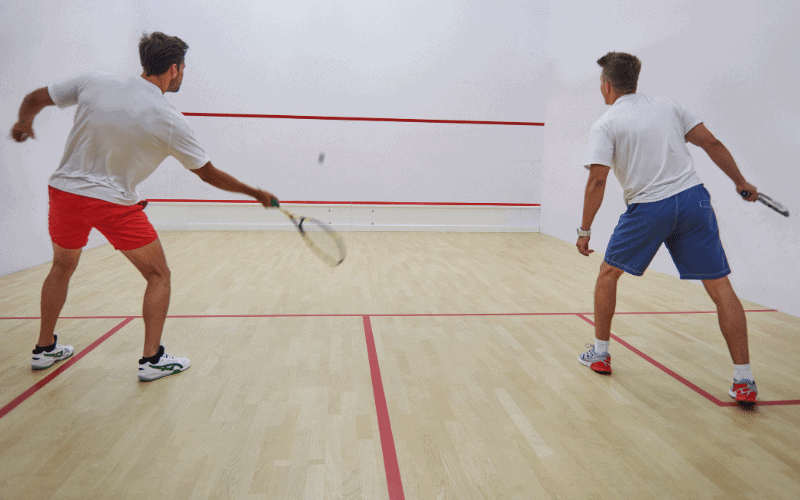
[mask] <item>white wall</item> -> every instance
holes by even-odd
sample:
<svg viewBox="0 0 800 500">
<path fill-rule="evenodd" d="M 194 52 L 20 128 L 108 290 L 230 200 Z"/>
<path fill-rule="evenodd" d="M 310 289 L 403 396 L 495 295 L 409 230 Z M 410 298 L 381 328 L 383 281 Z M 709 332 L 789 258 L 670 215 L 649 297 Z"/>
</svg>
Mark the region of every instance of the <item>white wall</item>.
<svg viewBox="0 0 800 500">
<path fill-rule="evenodd" d="M 142 32 L 159 30 L 182 37 L 190 46 L 182 90 L 166 97 L 182 112 L 200 112 L 542 122 L 546 103 L 545 36 L 547 1 L 413 0 L 397 2 L 386 0 L 265 2 L 261 0 L 240 0 L 233 2 L 162 0 L 48 0 L 41 2 L 4 2 L 0 5 L 1 115 L 6 130 L 14 123 L 19 103 L 28 91 L 74 74 L 95 69 L 131 74 L 139 74 L 137 44 Z M 216 166 L 289 200 L 539 203 L 543 129 L 534 127 L 333 122 L 206 118 L 189 118 Z M 5 202 L 0 209 L 0 253 L 0 276 L 51 259 L 46 223 L 46 180 L 58 164 L 73 112 L 48 108 L 36 119 L 37 140 L 22 145 L 0 140 L 0 195 Z M 235 196 L 211 189 L 170 159 L 139 190 L 145 198 L 230 198 Z M 322 150 L 327 156 L 323 166 L 315 161 Z"/>
<path fill-rule="evenodd" d="M 743 297 L 800 316 L 797 180 L 800 124 L 797 88 L 800 14 L 794 0 L 741 0 L 725 2 L 664 0 L 656 7 L 639 1 L 513 0 L 488 2 L 477 0 L 335 2 L 330 0 L 283 2 L 240 0 L 234 6 L 210 1 L 146 0 L 0 2 L 0 113 L 3 137 L 14 122 L 19 104 L 27 91 L 92 68 L 136 75 L 140 70 L 135 46 L 142 31 L 160 30 L 183 37 L 191 45 L 183 90 L 167 98 L 182 111 L 274 114 L 395 117 L 546 122 L 545 129 L 505 128 L 501 134 L 447 127 L 380 126 L 373 129 L 317 123 L 261 122 L 191 119 L 217 165 L 286 199 L 501 202 L 542 203 L 541 225 L 545 233 L 573 242 L 580 215 L 586 172 L 581 166 L 588 128 L 606 110 L 599 95 L 597 58 L 610 49 L 634 52 L 644 61 L 639 90 L 672 97 L 692 108 L 727 145 L 752 183 L 790 207 L 791 220 L 738 200 L 730 183 L 698 149 L 694 151 L 698 170 L 712 194 L 737 290 Z M 46 222 L 46 182 L 60 158 L 73 113 L 49 108 L 36 121 L 37 140 L 21 145 L 0 139 L 0 276 L 51 259 Z M 213 192 L 170 160 L 141 189 L 145 197 L 210 197 L 226 198 L 231 195 Z M 624 204 L 613 180 L 594 227 L 593 247 L 602 252 Z M 658 255 L 652 269 L 675 273 L 667 255 Z M 324 171 L 316 162 L 317 149 L 329 149 Z M 307 186 L 296 180 L 304 171 L 311 174 Z M 337 186 L 331 178 L 352 181 Z M 515 183 L 526 171 L 531 177 Z"/>
<path fill-rule="evenodd" d="M 33 125 L 37 138 L 20 145 L 10 140 L 10 129 L 16 121 L 20 103 L 28 92 L 71 74 L 91 68 L 122 73 L 134 70 L 138 65 L 138 55 L 129 47 L 136 34 L 129 20 L 132 14 L 129 3 L 120 1 L 68 2 L 0 2 L 0 276 L 52 260 L 52 249 L 47 229 L 47 181 L 59 163 L 74 113 L 48 108 L 42 111 Z M 88 247 L 97 246 L 107 241 L 93 230 Z"/>
<path fill-rule="evenodd" d="M 546 115 L 541 232 L 572 242 L 576 240 L 575 228 L 580 224 L 587 171 L 582 167 L 588 130 L 607 108 L 600 95 L 598 58 L 612 50 L 635 53 L 643 62 L 638 91 L 671 97 L 691 108 L 731 152 L 749 181 L 788 207 L 793 216 L 789 220 L 760 205 L 746 204 L 738 197 L 731 181 L 699 149 L 689 145 L 699 174 L 712 195 L 725 249 L 733 271 L 730 279 L 741 297 L 800 317 L 800 204 L 796 193 L 800 172 L 794 165 L 800 153 L 800 96 L 796 88 L 800 77 L 800 37 L 796 34 L 800 21 L 800 8 L 795 0 L 713 2 L 666 0 L 656 4 L 624 0 L 585 3 L 574 1 L 551 2 L 547 36 L 553 79 Z M 602 253 L 624 207 L 618 182 L 612 180 L 592 229 L 591 247 Z M 678 276 L 667 252 L 662 248 L 650 268 Z"/>
</svg>

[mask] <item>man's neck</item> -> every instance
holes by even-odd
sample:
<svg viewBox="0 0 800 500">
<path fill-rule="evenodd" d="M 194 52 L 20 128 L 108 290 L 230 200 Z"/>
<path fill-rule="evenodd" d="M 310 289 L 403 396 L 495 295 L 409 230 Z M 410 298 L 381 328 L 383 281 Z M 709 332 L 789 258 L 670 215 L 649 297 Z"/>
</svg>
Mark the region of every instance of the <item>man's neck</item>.
<svg viewBox="0 0 800 500">
<path fill-rule="evenodd" d="M 609 95 L 610 100 L 609 105 L 613 105 L 617 100 L 624 96 L 632 95 L 636 93 L 635 91 L 633 92 L 624 93 L 618 94 L 612 90 L 612 91 Z"/>
<path fill-rule="evenodd" d="M 158 87 L 162 94 L 165 93 L 169 85 L 169 79 L 162 77 L 166 75 L 153 75 L 147 76 L 144 71 L 141 76 L 147 81 Z"/>
</svg>

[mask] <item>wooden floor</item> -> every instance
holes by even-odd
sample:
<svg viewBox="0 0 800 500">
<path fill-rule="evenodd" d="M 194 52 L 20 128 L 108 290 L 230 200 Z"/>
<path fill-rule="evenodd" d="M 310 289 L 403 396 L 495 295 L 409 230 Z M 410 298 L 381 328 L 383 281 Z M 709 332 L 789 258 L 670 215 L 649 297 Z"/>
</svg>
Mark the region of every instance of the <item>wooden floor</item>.
<svg viewBox="0 0 800 500">
<path fill-rule="evenodd" d="M 578 363 L 577 356 L 593 338 L 592 295 L 601 256 L 581 257 L 573 245 L 536 233 L 344 233 L 349 253 L 345 263 L 332 271 L 316 261 L 292 232 L 166 232 L 161 235 L 172 271 L 172 301 L 164 337 L 167 352 L 192 358 L 190 371 L 148 383 L 137 382 L 136 368 L 144 340 L 140 306 L 145 282 L 125 259 L 107 245 L 84 253 L 59 324 L 59 341 L 76 346 L 74 358 L 44 372 L 31 372 L 28 357 L 38 335 L 39 292 L 48 265 L 0 278 L 0 333 L 4 347 L 0 370 L 0 499 L 166 498 L 285 499 L 557 499 L 609 498 L 800 499 L 800 319 L 747 302 L 752 361 L 761 403 L 751 412 L 733 406 L 727 393 L 733 370 L 711 303 L 700 285 L 650 271 L 640 278 L 622 277 L 612 343 L 613 377 L 600 376 Z"/>
</svg>

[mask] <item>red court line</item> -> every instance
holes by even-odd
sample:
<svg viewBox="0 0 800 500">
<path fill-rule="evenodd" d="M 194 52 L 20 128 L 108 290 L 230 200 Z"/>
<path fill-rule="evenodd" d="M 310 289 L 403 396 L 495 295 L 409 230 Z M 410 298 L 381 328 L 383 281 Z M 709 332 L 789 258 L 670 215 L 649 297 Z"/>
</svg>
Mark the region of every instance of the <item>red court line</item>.
<svg viewBox="0 0 800 500">
<path fill-rule="evenodd" d="M 772 401 L 762 401 L 758 400 L 758 406 L 773 406 L 796 405 L 800 405 L 800 400 L 794 400 Z M 735 406 L 737 403 L 723 403 L 724 406 Z"/>
<path fill-rule="evenodd" d="M 615 315 L 636 315 L 640 314 L 645 315 L 663 315 L 678 314 L 682 315 L 695 314 L 717 314 L 718 311 L 714 310 L 712 311 L 662 311 L 640 312 L 615 312 Z M 756 309 L 754 310 L 745 310 L 744 312 L 748 313 L 767 312 L 780 312 L 775 309 Z M 594 313 L 585 313 L 588 315 Z"/>
<path fill-rule="evenodd" d="M 345 318 L 364 317 L 364 313 L 354 314 L 277 314 L 261 315 L 251 314 L 229 315 L 168 315 L 167 319 L 216 319 L 269 318 L 323 318 L 327 317 L 338 318 Z M 575 316 L 582 313 L 565 312 L 561 313 L 548 313 L 462 313 L 442 314 L 438 313 L 418 314 L 379 313 L 367 315 L 371 317 L 485 317 L 508 316 Z M 81 317 L 77 316 L 71 317 L 65 316 L 58 319 L 69 320 L 108 319 L 122 319 L 130 316 L 91 316 Z M 39 320 L 39 317 L 0 317 L 0 320 Z"/>
<path fill-rule="evenodd" d="M 378 313 L 368 314 L 369 317 L 483 317 L 506 316 L 590 316 L 594 313 L 584 312 L 541 312 L 537 313 L 418 313 L 414 314 L 392 313 Z M 324 317 L 363 317 L 364 313 L 340 314 L 301 314 L 272 314 L 262 315 L 250 314 L 228 315 L 169 315 L 167 319 L 201 319 L 205 318 L 212 319 L 237 318 L 281 318 Z M 691 314 L 714 314 L 718 311 L 658 311 L 654 312 L 619 312 L 615 314 L 640 315 L 651 315 L 674 314 L 678 315 Z M 58 318 L 75 320 L 88 319 L 124 319 L 132 316 L 124 315 L 118 316 L 65 316 Z M 0 317 L 0 320 L 39 320 L 41 317 Z M 746 310 L 747 313 L 772 312 L 780 312 L 774 309 L 759 309 L 755 310 Z M 134 316 L 134 318 L 141 318 L 141 316 Z"/>
<path fill-rule="evenodd" d="M 27 399 L 36 392 L 42 388 L 98 346 L 136 318 L 134 317 L 126 317 L 126 319 L 80 352 L 64 362 L 57 368 L 9 403 L 0 409 L 0 418 L 3 417 Z"/>
<path fill-rule="evenodd" d="M 387 118 L 373 117 L 358 117 L 324 116 L 286 115 L 258 114 L 211 113 L 184 112 L 184 116 L 199 117 L 251 118 L 274 119 L 288 119 L 311 120 L 336 121 L 353 121 L 386 122 L 423 123 L 448 124 L 492 125 L 533 126 L 544 126 L 543 122 L 492 121 L 482 120 L 454 120 L 432 119 Z"/>
<path fill-rule="evenodd" d="M 141 318 L 141 316 L 118 315 L 120 316 L 89 316 L 79 317 L 59 316 L 59 320 L 65 319 L 78 320 L 111 319 Z M 0 317 L 0 320 L 40 320 L 42 317 Z"/>
<path fill-rule="evenodd" d="M 363 320 L 375 402 L 382 449 L 386 474 L 388 490 L 390 500 L 404 500 L 404 494 L 390 421 L 382 381 L 370 318 L 369 316 L 363 316 Z"/>
<path fill-rule="evenodd" d="M 736 406 L 736 402 L 724 402 L 678 374 L 667 367 L 612 333 L 611 338 L 678 381 L 713 403 L 719 407 L 728 406 Z M 800 404 L 800 400 L 770 401 L 764 401 L 758 400 L 758 406 L 789 405 L 796 405 Z M 578 316 L 593 326 L 596 324 L 583 314 L 578 314 Z M 758 311 L 749 311 L 753 313 Z"/>
<path fill-rule="evenodd" d="M 335 205 L 355 205 L 404 206 L 470 206 L 493 207 L 538 207 L 542 204 L 514 203 L 478 203 L 456 202 L 398 202 L 376 201 L 305 201 L 293 200 L 287 201 L 281 200 L 281 204 Z M 238 204 L 260 204 L 260 202 L 253 200 L 228 200 L 206 199 L 147 199 L 148 203 L 215 203 Z"/>
<path fill-rule="evenodd" d="M 722 406 L 723 402 L 717 398 L 686 379 L 631 345 L 614 334 L 611 334 L 611 338 L 663 371 L 683 384 L 718 406 Z M 589 323 L 594 327 L 595 323 L 584 315 L 580 314 L 578 316 Z"/>
</svg>

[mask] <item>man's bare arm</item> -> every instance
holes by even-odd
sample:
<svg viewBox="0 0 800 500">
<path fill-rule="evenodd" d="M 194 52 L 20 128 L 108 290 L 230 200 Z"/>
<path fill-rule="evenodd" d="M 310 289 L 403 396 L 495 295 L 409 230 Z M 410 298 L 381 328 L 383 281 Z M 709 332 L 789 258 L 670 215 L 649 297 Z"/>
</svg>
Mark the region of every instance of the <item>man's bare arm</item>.
<svg viewBox="0 0 800 500">
<path fill-rule="evenodd" d="M 748 183 L 740 171 L 728 149 L 701 123 L 694 127 L 686 136 L 687 141 L 703 149 L 714 162 L 735 184 L 738 192 L 746 191 L 750 193 L 750 197 L 744 198 L 748 201 L 756 201 L 758 197 L 758 192 L 756 187 Z"/>
<path fill-rule="evenodd" d="M 22 142 L 29 138 L 35 138 L 35 134 L 33 130 L 33 121 L 36 115 L 45 107 L 55 104 L 50 96 L 46 87 L 42 87 L 30 93 L 24 98 L 19 110 L 18 121 L 12 128 L 11 133 L 13 139 L 18 142 Z"/>
<path fill-rule="evenodd" d="M 209 161 L 202 167 L 192 170 L 203 181 L 219 189 L 231 192 L 244 194 L 254 198 L 268 208 L 272 207 L 272 200 L 279 201 L 276 197 L 269 192 L 255 188 L 244 183 L 227 173 L 218 169 Z"/>
<path fill-rule="evenodd" d="M 581 229 L 589 231 L 594 219 L 603 201 L 607 177 L 610 171 L 610 167 L 598 164 L 591 164 L 585 192 Z M 590 236 L 578 237 L 576 245 L 580 253 L 587 256 L 594 251 L 588 248 Z"/>
</svg>

